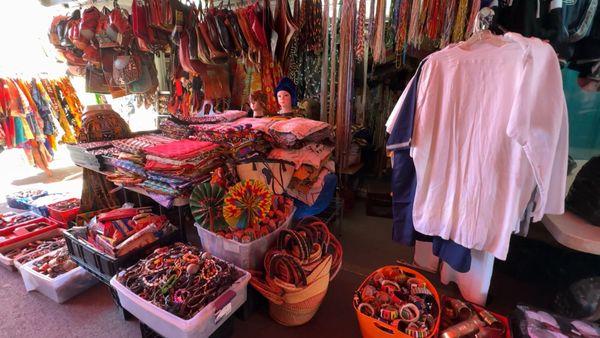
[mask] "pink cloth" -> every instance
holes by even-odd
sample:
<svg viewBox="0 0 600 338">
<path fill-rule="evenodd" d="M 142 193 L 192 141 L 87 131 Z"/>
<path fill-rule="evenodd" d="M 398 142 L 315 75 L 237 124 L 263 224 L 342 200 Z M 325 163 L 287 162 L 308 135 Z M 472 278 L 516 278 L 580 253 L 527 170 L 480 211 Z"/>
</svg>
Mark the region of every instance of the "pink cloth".
<svg viewBox="0 0 600 338">
<path fill-rule="evenodd" d="M 499 259 L 506 259 L 511 235 L 514 231 L 534 189 L 538 189 L 533 221 L 539 221 L 545 213 L 560 214 L 564 212 L 568 147 L 568 127 L 567 112 L 558 60 L 552 46 L 535 38 L 525 38 L 514 32 L 502 36 L 490 37 L 470 45 L 461 44 L 430 55 L 423 67 L 419 83 L 411 152 L 416 169 L 417 183 L 413 214 L 415 230 L 425 234 L 441 236 L 466 247 L 489 252 Z M 499 47 L 494 41 L 502 43 Z"/>
<path fill-rule="evenodd" d="M 213 150 L 219 146 L 211 142 L 203 142 L 183 139 L 185 140 L 180 140 L 166 144 L 149 147 L 144 148 L 144 151 L 148 154 L 170 159 L 183 160 L 193 158 L 204 152 L 207 152 Z"/>
<path fill-rule="evenodd" d="M 290 149 L 274 148 L 270 153 L 268 157 L 270 159 L 284 160 L 293 162 L 295 164 L 295 168 L 298 169 L 304 164 L 309 165 L 316 168 L 320 168 L 331 155 L 333 151 L 333 147 L 315 143 L 311 143 L 299 149 Z"/>
<path fill-rule="evenodd" d="M 324 130 L 322 129 L 330 128 L 329 124 L 325 122 L 317 121 L 305 118 L 291 118 L 293 119 L 284 120 L 273 123 L 270 128 L 271 131 L 279 133 L 288 133 L 294 135 L 296 139 L 301 140 L 312 134 Z"/>
</svg>

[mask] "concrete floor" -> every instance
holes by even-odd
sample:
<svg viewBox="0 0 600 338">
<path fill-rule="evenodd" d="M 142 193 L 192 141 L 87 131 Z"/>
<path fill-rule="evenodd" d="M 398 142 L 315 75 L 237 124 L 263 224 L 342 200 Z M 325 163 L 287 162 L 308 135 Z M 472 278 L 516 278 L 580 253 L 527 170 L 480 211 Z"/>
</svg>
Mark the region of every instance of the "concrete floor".
<svg viewBox="0 0 600 338">
<path fill-rule="evenodd" d="M 310 323 L 292 329 L 277 324 L 270 319 L 265 306 L 261 307 L 244 321 L 235 318 L 233 337 L 259 336 L 264 337 L 359 337 L 360 333 L 352 305 L 353 293 L 367 275 L 379 267 L 401 261 L 412 262 L 413 249 L 395 244 L 391 239 L 391 219 L 366 216 L 364 202 L 358 201 L 352 209 L 346 211 L 342 226 L 343 235 L 341 239 L 344 249 L 344 260 L 342 269 L 337 277 L 330 285 L 328 293 L 319 311 Z M 0 337 L 139 337 L 140 333 L 137 321 L 126 321 L 120 318 L 106 286 L 99 284 L 84 293 L 60 305 L 35 292 L 27 293 L 18 272 L 10 272 L 0 268 L 0 278 L 2 285 L 0 292 Z M 562 250 L 531 239 L 513 240 L 518 249 L 512 249 L 507 262 L 497 262 L 489 297 L 489 308 L 502 314 L 509 314 L 517 303 L 522 302 L 546 307 L 550 306 L 557 287 L 556 283 L 521 277 L 524 267 L 520 264 L 534 264 L 536 258 L 543 262 L 543 256 L 523 260 L 529 252 L 518 248 L 528 248 L 534 243 L 542 248 L 538 253 L 543 255 L 544 250 Z M 58 192 L 64 187 L 68 190 L 81 191 L 80 169 L 71 166 L 61 153 L 59 159 L 53 165 L 57 169 L 54 178 L 47 178 L 23 167 L 0 176 L 0 184 L 10 184 L 1 189 L 20 189 L 30 186 L 40 186 Z M 440 285 L 436 274 L 424 273 L 438 288 L 439 293 L 458 297 L 456 285 Z M 15 154 L 0 154 L 0 163 L 10 159 L 14 160 Z M 547 236 L 539 225 L 532 225 L 532 233 L 542 233 L 541 237 Z M 0 199 L 0 211 L 7 208 Z"/>
</svg>

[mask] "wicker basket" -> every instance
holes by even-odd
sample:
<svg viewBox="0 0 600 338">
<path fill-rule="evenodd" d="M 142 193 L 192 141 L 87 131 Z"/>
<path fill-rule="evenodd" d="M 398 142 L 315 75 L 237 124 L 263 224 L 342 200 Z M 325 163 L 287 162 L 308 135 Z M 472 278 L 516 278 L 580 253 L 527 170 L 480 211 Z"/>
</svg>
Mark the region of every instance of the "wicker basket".
<svg viewBox="0 0 600 338">
<path fill-rule="evenodd" d="M 330 273 L 332 258 L 329 254 L 322 261 L 307 278 L 308 283 L 306 287 L 296 287 L 282 282 L 275 279 L 275 282 L 287 291 L 282 295 L 265 295 L 269 300 L 269 314 L 277 323 L 287 326 L 298 326 L 306 323 L 311 320 L 318 310 L 327 292 L 330 278 Z"/>
</svg>

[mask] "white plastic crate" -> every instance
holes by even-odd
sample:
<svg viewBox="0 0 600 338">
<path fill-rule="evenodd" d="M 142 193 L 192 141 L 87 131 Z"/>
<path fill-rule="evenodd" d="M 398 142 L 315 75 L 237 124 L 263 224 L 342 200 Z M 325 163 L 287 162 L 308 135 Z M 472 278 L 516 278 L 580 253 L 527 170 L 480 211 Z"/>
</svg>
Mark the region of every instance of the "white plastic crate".
<svg viewBox="0 0 600 338">
<path fill-rule="evenodd" d="M 37 235 L 29 238 L 24 239 L 20 241 L 0 248 L 0 264 L 11 271 L 15 271 L 19 268 L 19 264 L 17 263 L 11 258 L 6 257 L 4 254 L 16 248 L 20 248 L 25 246 L 27 244 L 39 240 L 49 239 L 57 236 L 61 236 L 65 230 L 61 229 L 53 229 L 53 230 L 43 233 Z"/>
<path fill-rule="evenodd" d="M 62 303 L 85 291 L 98 282 L 94 276 L 81 267 L 78 267 L 54 278 L 50 278 L 47 276 L 33 270 L 32 266 L 38 260 L 46 256 L 45 255 L 25 264 L 20 266 L 19 268 L 25 287 L 28 292 L 35 291 L 39 292 L 58 303 Z M 48 254 L 52 254 L 61 249 L 59 249 Z"/>
<path fill-rule="evenodd" d="M 281 226 L 271 233 L 265 236 L 248 243 L 242 243 L 220 236 L 213 232 L 204 228 L 197 223 L 195 223 L 201 242 L 203 250 L 208 252 L 215 256 L 246 270 L 264 270 L 264 257 L 269 248 L 275 243 L 281 231 L 290 227 L 295 209 L 293 209 L 288 218 Z"/>
<path fill-rule="evenodd" d="M 117 278 L 122 272 L 111 279 L 110 283 L 113 289 L 117 291 L 121 306 L 146 325 L 159 334 L 167 338 L 177 338 L 208 337 L 213 333 L 238 309 L 244 304 L 247 298 L 247 286 L 251 276 L 247 271 L 237 269 L 244 274 L 226 291 L 212 302 L 207 305 L 193 317 L 188 320 L 183 319 L 158 307 L 151 303 L 141 298 L 119 282 Z"/>
</svg>

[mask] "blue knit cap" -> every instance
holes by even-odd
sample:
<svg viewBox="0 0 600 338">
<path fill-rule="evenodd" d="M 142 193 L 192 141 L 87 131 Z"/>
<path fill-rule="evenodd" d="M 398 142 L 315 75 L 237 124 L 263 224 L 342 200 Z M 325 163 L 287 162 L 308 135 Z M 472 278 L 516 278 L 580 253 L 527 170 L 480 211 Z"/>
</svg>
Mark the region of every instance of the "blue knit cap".
<svg viewBox="0 0 600 338">
<path fill-rule="evenodd" d="M 275 97 L 277 97 L 278 92 L 283 90 L 289 93 L 291 97 L 292 107 L 296 107 L 297 105 L 297 100 L 296 87 L 293 81 L 287 77 L 283 77 L 279 82 L 276 88 L 275 89 Z"/>
</svg>

